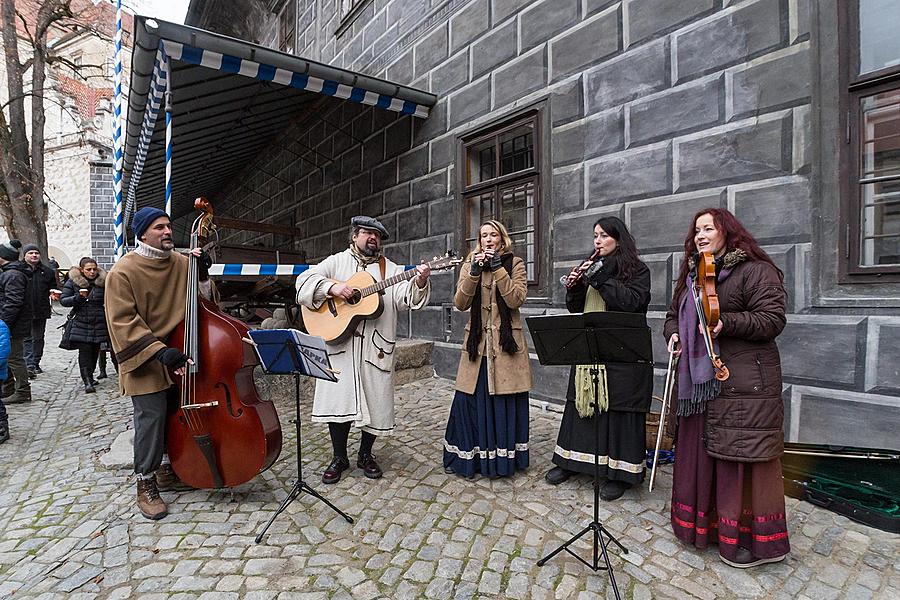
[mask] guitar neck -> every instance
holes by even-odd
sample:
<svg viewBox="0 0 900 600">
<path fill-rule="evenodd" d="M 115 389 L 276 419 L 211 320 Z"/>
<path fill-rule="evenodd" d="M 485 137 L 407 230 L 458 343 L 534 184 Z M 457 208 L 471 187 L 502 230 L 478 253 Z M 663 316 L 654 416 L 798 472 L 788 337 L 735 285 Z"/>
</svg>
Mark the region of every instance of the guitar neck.
<svg viewBox="0 0 900 600">
<path fill-rule="evenodd" d="M 361 289 L 360 291 L 362 298 L 375 293 L 380 292 L 389 287 L 396 284 L 410 279 L 417 275 L 418 271 L 415 269 L 411 269 L 402 273 L 378 282 L 370 286 Z"/>
</svg>

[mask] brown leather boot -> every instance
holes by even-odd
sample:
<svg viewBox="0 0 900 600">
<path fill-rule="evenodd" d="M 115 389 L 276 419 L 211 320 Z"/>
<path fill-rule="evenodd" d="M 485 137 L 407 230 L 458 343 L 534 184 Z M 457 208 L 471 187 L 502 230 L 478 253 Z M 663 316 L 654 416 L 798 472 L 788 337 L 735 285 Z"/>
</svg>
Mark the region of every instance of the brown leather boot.
<svg viewBox="0 0 900 600">
<path fill-rule="evenodd" d="M 149 519 L 156 520 L 161 519 L 167 515 L 167 507 L 164 501 L 160 497 L 155 478 L 148 478 L 146 479 L 138 479 L 137 484 L 137 505 L 143 516 Z"/>
<path fill-rule="evenodd" d="M 182 491 L 190 489 L 190 486 L 181 481 L 170 464 L 164 462 L 157 470 L 155 476 L 158 489 L 165 491 L 167 490 Z"/>
</svg>

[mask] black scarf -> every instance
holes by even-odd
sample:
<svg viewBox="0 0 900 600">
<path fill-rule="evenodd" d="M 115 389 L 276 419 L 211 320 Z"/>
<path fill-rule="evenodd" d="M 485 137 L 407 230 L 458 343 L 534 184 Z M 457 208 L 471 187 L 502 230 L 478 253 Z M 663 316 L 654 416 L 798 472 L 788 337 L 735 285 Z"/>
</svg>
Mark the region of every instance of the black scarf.
<svg viewBox="0 0 900 600">
<path fill-rule="evenodd" d="M 470 325 L 470 330 L 466 348 L 471 362 L 478 358 L 478 350 L 482 338 L 481 291 L 481 280 L 480 275 L 477 291 L 474 296 L 470 311 L 471 316 Z M 501 320 L 500 331 L 500 345 L 503 351 L 509 354 L 514 354 L 520 350 L 513 336 L 510 309 L 503 299 L 498 287 L 496 293 L 496 301 Z M 511 278 L 512 275 L 512 263 L 514 256 L 511 252 L 501 256 L 501 268 L 505 269 Z"/>
</svg>

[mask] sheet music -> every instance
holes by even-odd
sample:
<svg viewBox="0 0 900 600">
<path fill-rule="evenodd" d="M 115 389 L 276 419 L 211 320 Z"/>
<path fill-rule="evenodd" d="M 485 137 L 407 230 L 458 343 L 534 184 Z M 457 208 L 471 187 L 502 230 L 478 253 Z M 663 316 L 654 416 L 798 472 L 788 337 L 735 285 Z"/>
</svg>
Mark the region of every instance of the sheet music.
<svg viewBox="0 0 900 600">
<path fill-rule="evenodd" d="M 295 329 L 291 329 L 290 331 L 295 339 L 303 364 L 305 370 L 315 377 L 324 379 L 334 382 L 338 380 L 332 369 L 328 355 L 324 339 L 322 337 L 309 335 Z"/>
<path fill-rule="evenodd" d="M 248 332 L 261 363 L 268 373 L 285 374 L 296 372 L 327 381 L 336 382 L 338 373 L 332 369 L 324 339 L 320 337 L 309 335 L 295 329 L 259 329 Z"/>
</svg>

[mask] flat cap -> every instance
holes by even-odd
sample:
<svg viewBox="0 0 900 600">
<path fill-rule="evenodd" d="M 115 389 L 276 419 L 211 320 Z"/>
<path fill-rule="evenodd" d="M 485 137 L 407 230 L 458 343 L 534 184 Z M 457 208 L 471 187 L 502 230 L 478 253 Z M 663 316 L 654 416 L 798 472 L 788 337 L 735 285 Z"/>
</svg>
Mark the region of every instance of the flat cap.
<svg viewBox="0 0 900 600">
<path fill-rule="evenodd" d="M 383 241 L 389 239 L 389 233 L 383 224 L 374 218 L 366 216 L 356 216 L 351 219 L 351 225 L 355 228 L 357 227 L 377 231 L 380 235 Z"/>
</svg>

